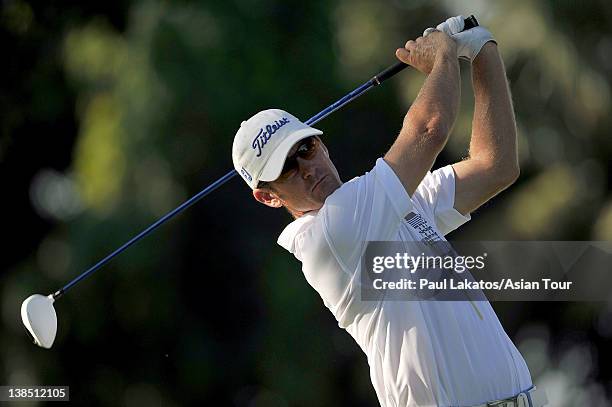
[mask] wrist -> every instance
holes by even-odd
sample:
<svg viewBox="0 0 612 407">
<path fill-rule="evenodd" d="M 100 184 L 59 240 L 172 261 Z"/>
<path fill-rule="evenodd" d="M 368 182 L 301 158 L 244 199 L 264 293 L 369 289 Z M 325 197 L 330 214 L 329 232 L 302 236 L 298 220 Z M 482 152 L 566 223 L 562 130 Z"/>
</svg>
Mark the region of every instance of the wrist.
<svg viewBox="0 0 612 407">
<path fill-rule="evenodd" d="M 483 44 L 481 48 L 477 52 L 472 61 L 472 63 L 476 63 L 480 60 L 484 60 L 486 61 L 499 56 L 499 52 L 497 50 L 497 42 L 493 39 L 491 39 Z"/>
<path fill-rule="evenodd" d="M 450 64 L 450 65 L 459 63 L 458 62 L 457 53 L 449 50 L 450 51 L 440 52 L 436 55 L 436 57 L 434 62 L 434 66 L 439 65 L 443 65 Z"/>
<path fill-rule="evenodd" d="M 483 63 L 488 60 L 498 57 L 499 54 L 497 45 L 495 41 L 489 41 L 484 44 L 480 51 L 473 60 L 473 64 Z"/>
<path fill-rule="evenodd" d="M 491 41 L 486 42 L 481 49 L 479 55 L 484 54 L 497 53 L 497 43 L 493 40 L 489 40 Z"/>
</svg>

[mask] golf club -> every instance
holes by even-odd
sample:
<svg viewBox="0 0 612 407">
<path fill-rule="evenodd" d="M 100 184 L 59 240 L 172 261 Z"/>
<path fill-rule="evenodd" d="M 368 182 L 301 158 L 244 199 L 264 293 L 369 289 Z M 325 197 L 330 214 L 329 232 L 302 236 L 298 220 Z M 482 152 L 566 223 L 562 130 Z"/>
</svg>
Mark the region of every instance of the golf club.
<svg viewBox="0 0 612 407">
<path fill-rule="evenodd" d="M 75 285 L 93 273 L 113 258 L 156 229 L 168 220 L 197 202 L 238 174 L 234 169 L 227 173 L 173 210 L 169 212 L 94 265 L 75 278 L 59 290 L 47 296 L 36 294 L 30 296 L 21 305 L 21 315 L 24 326 L 35 344 L 44 348 L 50 348 L 54 342 L 57 330 L 57 318 L 53 303 Z M 360 86 L 306 121 L 306 125 L 313 125 L 358 97 L 373 87 L 379 85 L 386 80 L 404 69 L 409 65 L 399 62 L 382 71 Z M 473 15 L 465 19 L 464 31 L 470 29 L 479 24 Z"/>
</svg>

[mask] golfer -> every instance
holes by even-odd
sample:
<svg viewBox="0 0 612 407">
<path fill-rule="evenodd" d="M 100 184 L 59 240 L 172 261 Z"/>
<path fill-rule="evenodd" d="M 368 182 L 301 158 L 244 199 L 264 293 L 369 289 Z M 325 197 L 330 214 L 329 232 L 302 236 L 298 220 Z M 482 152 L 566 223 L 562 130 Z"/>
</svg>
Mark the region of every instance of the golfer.
<svg viewBox="0 0 612 407">
<path fill-rule="evenodd" d="M 502 406 L 541 407 L 548 401 L 542 391 L 534 387 L 525 361 L 505 332 L 488 301 L 361 301 L 360 296 L 361 259 L 368 241 L 445 241 L 444 236 L 469 220 L 472 212 L 515 181 L 519 175 L 515 120 L 504 67 L 495 42 L 489 31 L 480 26 L 462 33 L 464 18 L 459 16 L 447 20 L 396 51 L 397 58 L 427 75 L 422 88 L 406 115 L 400 132 L 390 149 L 366 174 L 343 183 L 320 136 L 322 132 L 306 125 L 287 112 L 275 109 L 262 111 L 243 122 L 234 139 L 233 160 L 236 169 L 251 188 L 255 200 L 274 208 L 286 208 L 295 219 L 280 235 L 278 243 L 301 261 L 304 275 L 342 327 L 349 332 L 367 356 L 371 379 L 380 404 L 385 407 L 424 406 Z M 475 105 L 469 155 L 465 160 L 430 172 L 432 165 L 447 141 L 457 115 L 460 96 L 459 57 L 471 60 Z"/>
</svg>

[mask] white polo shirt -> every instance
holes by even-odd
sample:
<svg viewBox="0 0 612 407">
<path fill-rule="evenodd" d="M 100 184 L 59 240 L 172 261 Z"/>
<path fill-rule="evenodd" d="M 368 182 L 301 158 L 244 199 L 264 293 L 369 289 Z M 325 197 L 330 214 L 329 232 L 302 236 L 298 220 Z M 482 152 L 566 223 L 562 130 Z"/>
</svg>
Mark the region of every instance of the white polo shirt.
<svg viewBox="0 0 612 407">
<path fill-rule="evenodd" d="M 289 224 L 279 237 L 278 243 L 302 262 L 302 270 L 308 282 L 320 295 L 325 305 L 334 315 L 340 326 L 348 331 L 367 355 L 372 383 L 382 407 L 424 406 L 469 406 L 512 396 L 532 386 L 530 374 L 524 360 L 505 332 L 488 301 L 473 302 L 425 301 L 360 301 L 361 258 L 369 241 L 405 241 L 446 240 L 442 237 L 469 220 L 470 216 L 463 216 L 453 208 L 455 188 L 454 170 L 448 166 L 427 174 L 411 198 L 394 172 L 380 157 L 371 171 L 344 184 L 328 197 L 320 210 L 311 212 Z"/>
</svg>

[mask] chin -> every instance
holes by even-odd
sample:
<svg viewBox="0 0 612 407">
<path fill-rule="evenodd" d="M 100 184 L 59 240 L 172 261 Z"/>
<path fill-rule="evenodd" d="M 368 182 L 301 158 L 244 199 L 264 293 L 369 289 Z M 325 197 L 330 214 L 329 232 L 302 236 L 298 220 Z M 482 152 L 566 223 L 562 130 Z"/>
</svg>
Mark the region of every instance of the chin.
<svg viewBox="0 0 612 407">
<path fill-rule="evenodd" d="M 336 180 L 332 178 L 333 179 L 328 179 L 323 182 L 321 186 L 320 192 L 320 196 L 317 197 L 319 202 L 321 202 L 321 206 L 323 205 L 326 199 L 342 185 L 341 183 Z"/>
</svg>

